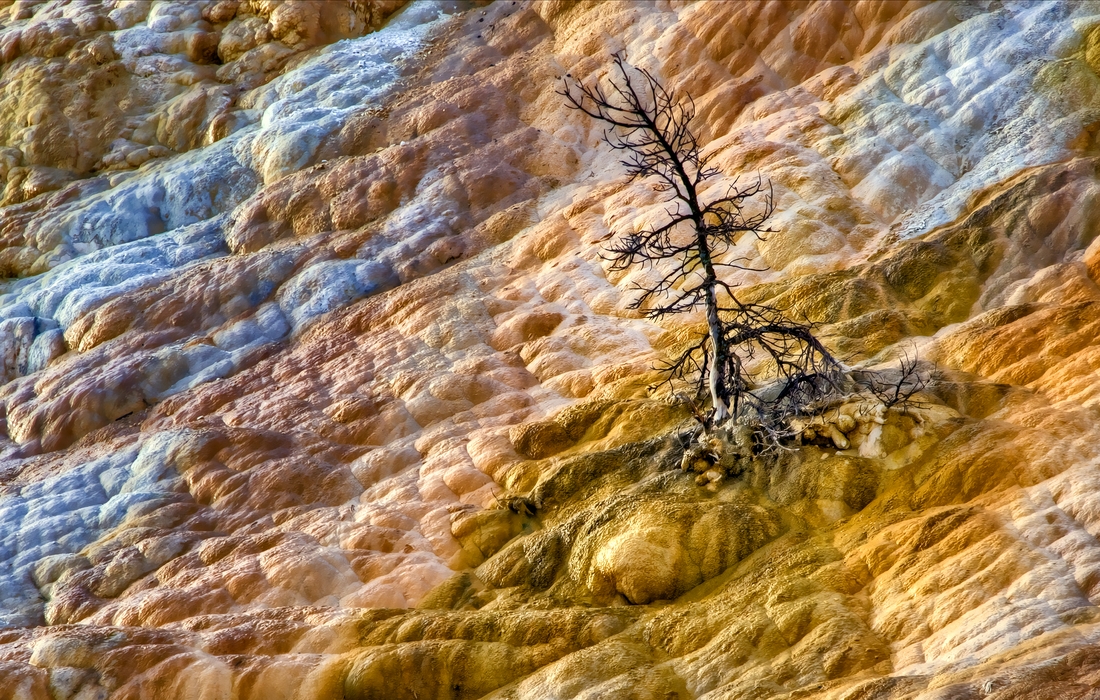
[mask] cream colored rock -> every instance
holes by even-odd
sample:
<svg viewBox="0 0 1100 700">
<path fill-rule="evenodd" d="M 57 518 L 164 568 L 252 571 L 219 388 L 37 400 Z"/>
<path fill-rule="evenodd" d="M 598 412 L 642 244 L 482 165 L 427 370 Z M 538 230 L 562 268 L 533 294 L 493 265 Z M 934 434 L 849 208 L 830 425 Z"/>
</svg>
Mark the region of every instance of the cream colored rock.
<svg viewBox="0 0 1100 700">
<path fill-rule="evenodd" d="M 684 565 L 684 555 L 675 534 L 659 529 L 627 532 L 617 536 L 610 541 L 597 553 L 593 565 L 596 576 L 603 578 L 609 586 L 632 603 L 643 604 L 662 599 L 673 599 L 680 591 L 680 572 Z M 591 588 L 600 589 L 600 584 L 590 584 Z"/>
<path fill-rule="evenodd" d="M 1100 670 L 1096 625 L 1100 575 L 1096 423 L 1100 271 L 1096 121 L 1100 31 L 1089 3 L 810 2 L 418 3 L 286 1 L 18 3 L 0 9 L 0 689 L 17 698 L 751 698 L 1086 698 Z M 703 197 L 758 174 L 772 183 L 777 208 L 762 241 L 746 236 L 719 257 L 740 300 L 772 304 L 816 324 L 816 333 L 849 365 L 889 367 L 911 352 L 939 367 L 915 401 L 887 409 L 864 392 L 796 423 L 803 440 L 773 454 L 742 434 L 690 447 L 691 414 L 669 401 L 653 368 L 702 327 L 699 313 L 654 323 L 629 307 L 636 285 L 653 282 L 661 268 L 611 269 L 600 253 L 618 234 L 665 222 L 667 203 L 648 181 L 628 182 L 594 121 L 562 105 L 559 76 L 603 81 L 610 53 L 619 51 L 696 105 L 699 141 L 720 171 Z"/>
</svg>

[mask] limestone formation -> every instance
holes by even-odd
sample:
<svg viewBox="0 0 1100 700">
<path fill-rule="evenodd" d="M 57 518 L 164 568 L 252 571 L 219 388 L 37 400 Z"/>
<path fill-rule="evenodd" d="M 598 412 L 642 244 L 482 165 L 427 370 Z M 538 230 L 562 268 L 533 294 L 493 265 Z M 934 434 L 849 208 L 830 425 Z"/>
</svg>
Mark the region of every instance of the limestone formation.
<svg viewBox="0 0 1100 700">
<path fill-rule="evenodd" d="M 1100 427 L 1100 242 L 1100 6 L 1090 0 L 762 0 L 755 2 L 348 0 L 0 0 L 0 699 L 421 699 L 1091 698 L 1100 690 Z M 699 334 L 702 316 L 647 321 L 629 303 L 661 269 L 613 270 L 601 254 L 616 236 L 663 222 L 663 198 L 646 181 L 630 182 L 596 127 L 553 93 L 563 75 L 600 82 L 616 51 L 697 104 L 696 132 L 721 171 L 714 194 L 757 172 L 775 185 L 774 232 L 728 251 L 747 263 L 727 280 L 746 302 L 770 304 L 806 321 L 851 371 L 895 371 L 908 357 L 933 366 L 910 402 L 890 407 L 861 389 L 795 421 L 792 440 L 764 449 L 738 427 L 707 434 L 654 368 Z"/>
</svg>

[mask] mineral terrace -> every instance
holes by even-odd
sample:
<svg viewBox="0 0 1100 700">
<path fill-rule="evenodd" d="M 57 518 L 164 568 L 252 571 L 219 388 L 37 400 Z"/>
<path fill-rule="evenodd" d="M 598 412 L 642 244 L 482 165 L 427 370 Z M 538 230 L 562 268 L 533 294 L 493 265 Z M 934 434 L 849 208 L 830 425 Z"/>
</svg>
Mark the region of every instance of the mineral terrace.
<svg viewBox="0 0 1100 700">
<path fill-rule="evenodd" d="M 1100 3 L 1070 0 L 570 1 L 327 0 L 0 0 L 0 697 L 24 700 L 849 699 L 1079 699 L 1100 697 L 1100 136 Z M 629 181 L 598 125 L 555 95 L 563 76 L 600 81 L 617 51 L 696 104 L 695 131 L 723 174 L 709 183 L 719 193 L 738 177 L 771 180 L 777 207 L 765 239 L 744 238 L 735 251 L 754 267 L 726 276 L 743 300 L 774 304 L 816 324 L 817 335 L 851 367 L 890 367 L 909 355 L 939 367 L 918 404 L 900 412 L 845 405 L 804 445 L 756 458 L 741 473 L 702 478 L 680 468 L 692 415 L 661 388 L 655 366 L 703 324 L 700 313 L 651 322 L 628 306 L 656 269 L 611 270 L 600 252 L 621 233 L 661 223 L 667 206 L 650 181 Z"/>
</svg>

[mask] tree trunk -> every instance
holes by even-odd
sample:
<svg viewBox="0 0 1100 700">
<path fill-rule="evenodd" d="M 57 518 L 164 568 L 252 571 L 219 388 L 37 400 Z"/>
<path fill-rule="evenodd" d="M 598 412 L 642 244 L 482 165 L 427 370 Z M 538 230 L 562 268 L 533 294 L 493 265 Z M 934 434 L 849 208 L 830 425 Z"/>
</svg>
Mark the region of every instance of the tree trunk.
<svg viewBox="0 0 1100 700">
<path fill-rule="evenodd" d="M 713 420 L 716 424 L 726 419 L 730 414 L 722 390 L 723 379 L 722 364 L 724 348 L 721 332 L 721 326 L 718 314 L 714 284 L 709 284 L 706 295 L 706 315 L 708 324 L 711 347 L 708 370 L 708 384 L 714 410 Z"/>
</svg>

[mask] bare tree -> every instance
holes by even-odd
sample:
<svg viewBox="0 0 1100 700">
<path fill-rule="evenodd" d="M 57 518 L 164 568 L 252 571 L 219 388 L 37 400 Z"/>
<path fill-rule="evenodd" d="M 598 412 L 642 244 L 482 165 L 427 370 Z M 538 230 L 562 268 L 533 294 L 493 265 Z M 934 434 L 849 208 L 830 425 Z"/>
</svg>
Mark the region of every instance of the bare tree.
<svg viewBox="0 0 1100 700">
<path fill-rule="evenodd" d="M 906 350 L 898 360 L 898 367 L 875 371 L 858 371 L 852 373 L 852 377 L 859 387 L 877 399 L 888 410 L 897 406 L 904 410 L 921 404 L 914 398 L 937 380 L 938 372 L 934 364 L 921 362 L 915 352 L 911 355 Z"/>
<path fill-rule="evenodd" d="M 706 181 L 719 175 L 689 126 L 696 110 L 691 99 L 681 101 L 649 72 L 629 65 L 621 53 L 613 56 L 615 72 L 608 92 L 598 84 L 586 86 L 566 75 L 560 93 L 570 106 L 607 125 L 603 140 L 624 155 L 621 161 L 632 179 L 651 178 L 668 203 L 667 221 L 657 227 L 624 234 L 605 251 L 613 271 L 670 261 L 657 282 L 641 288 L 630 306 L 653 320 L 702 308 L 707 322 L 707 333 L 681 352 L 665 367 L 671 379 L 695 379 L 699 396 L 709 395 L 713 409 L 708 422 L 713 426 L 732 418 L 750 421 L 771 431 L 793 415 L 809 409 L 824 396 L 838 391 L 845 380 L 842 366 L 813 335 L 809 324 L 789 320 L 776 307 L 738 302 L 732 286 L 718 277 L 720 268 L 752 269 L 744 257 L 727 259 L 732 248 L 746 233 L 760 239 L 776 206 L 771 185 L 758 178 L 745 186 L 736 181 L 719 196 L 704 200 L 700 191 Z"/>
</svg>

